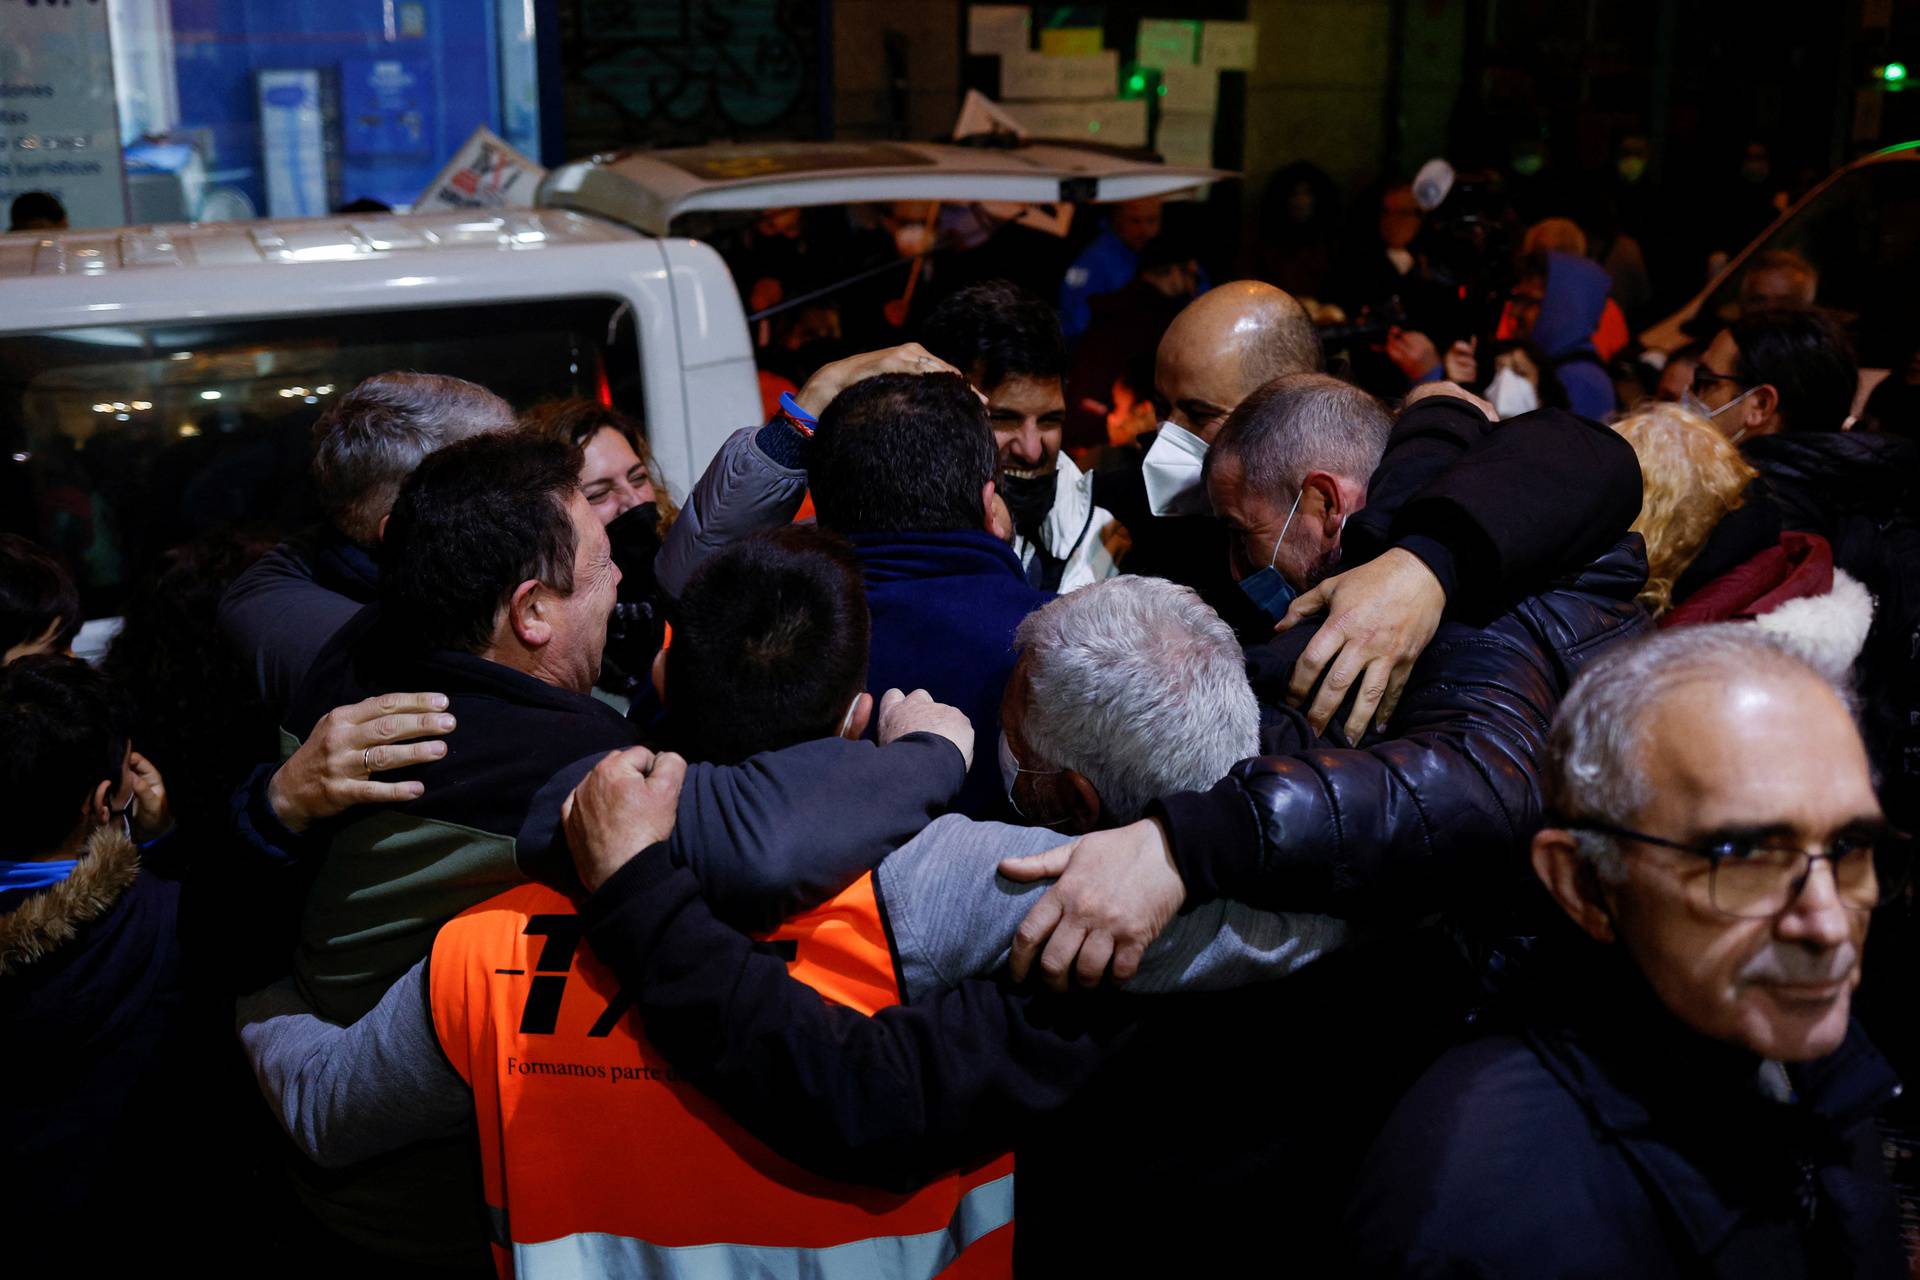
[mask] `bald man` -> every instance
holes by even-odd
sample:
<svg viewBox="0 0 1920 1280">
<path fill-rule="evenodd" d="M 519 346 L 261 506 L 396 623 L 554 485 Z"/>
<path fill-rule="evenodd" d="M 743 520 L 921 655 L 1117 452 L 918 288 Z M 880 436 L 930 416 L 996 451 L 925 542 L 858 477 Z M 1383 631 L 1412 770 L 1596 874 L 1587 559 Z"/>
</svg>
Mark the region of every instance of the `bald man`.
<svg viewBox="0 0 1920 1280">
<path fill-rule="evenodd" d="M 1450 606 L 1461 616 L 1484 620 L 1602 554 L 1639 509 L 1639 469 L 1607 431 L 1553 409 L 1526 415 L 1524 431 L 1497 431 L 1492 407 L 1447 382 L 1418 389 L 1403 408 L 1360 511 L 1341 538 L 1343 564 L 1360 568 L 1328 578 L 1292 604 L 1270 595 L 1265 602 L 1292 623 L 1324 611 L 1328 622 L 1293 664 L 1287 690 L 1318 732 L 1339 716 L 1352 739 L 1389 718 L 1418 656 Z M 1304 308 L 1287 293 L 1262 282 L 1240 281 L 1220 286 L 1191 303 L 1173 322 L 1159 347 L 1155 378 L 1170 415 L 1151 442 L 1140 471 L 1095 472 L 1094 498 L 1127 528 L 1133 544 L 1122 570 L 1166 577 L 1195 588 L 1249 644 L 1271 638 L 1280 618 L 1254 602 L 1229 568 L 1231 533 L 1214 515 L 1200 480 L 1205 453 L 1228 414 L 1256 389 L 1282 375 L 1320 371 L 1324 363 L 1317 333 Z"/>
<path fill-rule="evenodd" d="M 1159 431 L 1140 437 L 1147 454 L 1142 468 L 1095 472 L 1094 502 L 1115 514 L 1133 542 L 1123 565 L 1125 571 L 1166 578 L 1193 587 L 1246 640 L 1270 633 L 1273 623 L 1240 592 L 1228 567 L 1229 538 L 1223 526 L 1211 516 L 1199 475 L 1205 448 L 1229 413 L 1260 385 L 1285 374 L 1322 371 L 1325 362 L 1316 330 L 1305 309 L 1288 293 L 1260 281 L 1234 281 L 1203 294 L 1180 312 L 1158 345 L 1155 374 L 1158 394 L 1171 408 Z"/>
</svg>

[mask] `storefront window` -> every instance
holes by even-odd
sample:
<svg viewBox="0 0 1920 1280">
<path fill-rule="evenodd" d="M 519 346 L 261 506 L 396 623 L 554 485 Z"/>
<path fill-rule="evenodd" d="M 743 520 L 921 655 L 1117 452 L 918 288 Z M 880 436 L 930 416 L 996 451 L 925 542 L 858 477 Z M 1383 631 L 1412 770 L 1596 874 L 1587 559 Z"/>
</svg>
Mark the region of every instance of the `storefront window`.
<svg viewBox="0 0 1920 1280">
<path fill-rule="evenodd" d="M 540 125 L 533 0 L 96 0 L 21 9 L 9 19 L 8 39 L 0 50 L 0 205 L 27 191 L 47 191 L 61 200 L 72 226 L 320 215 L 358 201 L 407 208 L 477 127 L 487 127 L 529 155 L 537 155 Z"/>
</svg>

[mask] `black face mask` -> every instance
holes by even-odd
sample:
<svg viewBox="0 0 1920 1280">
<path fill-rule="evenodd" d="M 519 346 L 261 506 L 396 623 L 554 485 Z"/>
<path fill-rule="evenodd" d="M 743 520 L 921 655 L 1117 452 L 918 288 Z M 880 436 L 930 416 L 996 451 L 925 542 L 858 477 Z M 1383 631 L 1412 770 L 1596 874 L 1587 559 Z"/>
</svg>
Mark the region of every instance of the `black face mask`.
<svg viewBox="0 0 1920 1280">
<path fill-rule="evenodd" d="M 641 599 L 650 595 L 654 581 L 654 559 L 662 544 L 657 528 L 659 519 L 656 504 L 649 502 L 628 510 L 606 526 L 613 561 L 623 575 L 616 594 L 621 601 Z"/>
<path fill-rule="evenodd" d="M 1003 474 L 1000 479 L 1001 495 L 1014 522 L 1016 530 L 1031 541 L 1037 541 L 1035 534 L 1053 507 L 1057 485 L 1057 472 L 1050 472 L 1044 475 L 1030 478 Z"/>
</svg>

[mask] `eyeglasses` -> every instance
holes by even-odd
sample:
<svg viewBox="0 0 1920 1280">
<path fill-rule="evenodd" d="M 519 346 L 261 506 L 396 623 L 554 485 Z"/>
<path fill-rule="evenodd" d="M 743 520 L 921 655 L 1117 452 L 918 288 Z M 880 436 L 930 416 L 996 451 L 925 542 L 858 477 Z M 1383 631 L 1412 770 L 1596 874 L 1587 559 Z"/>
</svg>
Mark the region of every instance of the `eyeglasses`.
<svg viewBox="0 0 1920 1280">
<path fill-rule="evenodd" d="M 1743 388 L 1752 385 L 1747 381 L 1732 375 L 1720 374 L 1702 363 L 1695 366 L 1690 385 L 1692 390 L 1697 397 L 1709 387 L 1718 382 L 1729 382 Z"/>
<path fill-rule="evenodd" d="M 1770 834 L 1734 834 L 1692 843 L 1677 841 L 1613 825 L 1581 822 L 1572 827 L 1691 854 L 1709 861 L 1709 899 L 1716 910 L 1731 916 L 1756 919 L 1775 917 L 1788 909 L 1804 889 L 1816 860 L 1828 863 L 1839 897 L 1853 910 L 1868 911 L 1898 896 L 1905 886 L 1913 860 L 1910 838 L 1890 828 L 1866 828 L 1840 832 L 1824 850 L 1814 852 Z"/>
</svg>

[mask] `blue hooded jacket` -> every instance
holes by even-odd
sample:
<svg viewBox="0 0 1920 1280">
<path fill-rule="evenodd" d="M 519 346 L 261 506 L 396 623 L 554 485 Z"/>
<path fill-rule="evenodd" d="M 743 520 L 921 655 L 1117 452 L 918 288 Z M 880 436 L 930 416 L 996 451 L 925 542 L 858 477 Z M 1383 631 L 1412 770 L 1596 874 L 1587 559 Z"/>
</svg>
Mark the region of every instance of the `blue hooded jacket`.
<svg viewBox="0 0 1920 1280">
<path fill-rule="evenodd" d="M 1615 408 L 1614 386 L 1593 345 L 1592 336 L 1598 326 L 1611 287 L 1610 277 L 1603 267 L 1583 257 L 1553 251 L 1548 254 L 1548 270 L 1541 307 L 1531 335 L 1532 343 L 1553 366 L 1552 373 L 1564 390 L 1570 409 L 1584 416 L 1604 420 Z"/>
<path fill-rule="evenodd" d="M 1014 635 L 1022 619 L 1054 597 L 1029 585 L 1011 548 L 983 530 L 928 533 L 856 533 L 851 536 L 860 563 L 871 613 L 871 645 L 867 688 L 877 698 L 889 688 L 926 689 L 934 699 L 966 712 L 976 732 L 974 762 L 954 809 L 976 818 L 1000 818 L 1008 813 L 994 744 L 1001 699 L 1015 662 Z"/>
</svg>

